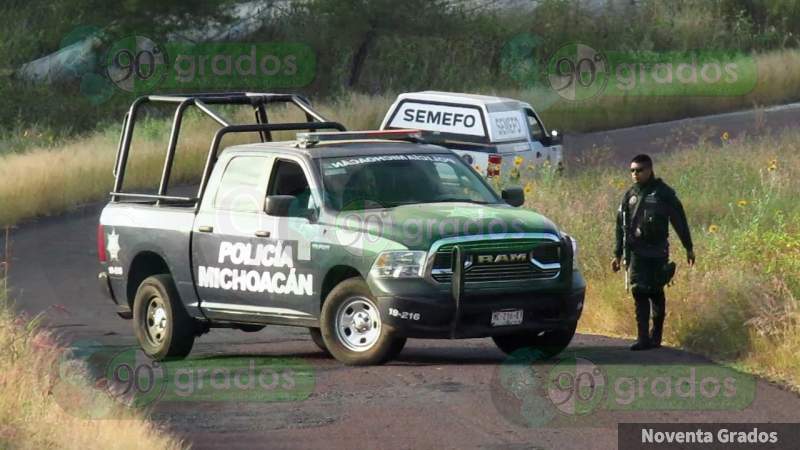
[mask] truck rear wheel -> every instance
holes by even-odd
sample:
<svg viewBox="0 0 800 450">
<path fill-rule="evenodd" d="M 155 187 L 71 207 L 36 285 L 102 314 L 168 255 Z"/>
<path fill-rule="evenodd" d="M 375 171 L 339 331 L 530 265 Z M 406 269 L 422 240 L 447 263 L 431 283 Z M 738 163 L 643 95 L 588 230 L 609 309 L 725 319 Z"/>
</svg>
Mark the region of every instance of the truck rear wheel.
<svg viewBox="0 0 800 450">
<path fill-rule="evenodd" d="M 355 277 L 341 282 L 330 293 L 323 304 L 321 316 L 321 334 L 327 350 L 338 360 L 349 365 L 370 365 L 381 364 L 397 356 L 405 345 L 406 339 L 397 336 L 383 324 L 377 304 L 363 279 Z"/>
<path fill-rule="evenodd" d="M 196 325 L 194 320 L 187 314 L 181 302 L 171 276 L 167 275 L 156 275 L 145 279 L 138 288 L 134 301 L 133 310 L 133 317 L 134 331 L 142 349 L 146 355 L 155 360 L 180 359 L 190 354 L 194 341 Z"/>
<path fill-rule="evenodd" d="M 492 336 L 493 340 L 500 350 L 507 354 L 511 354 L 514 352 L 523 348 L 530 348 L 541 353 L 542 359 L 548 359 L 562 352 L 569 344 L 574 336 L 577 324 L 573 324 L 567 328 L 543 332 L 524 332 L 505 335 Z"/>
</svg>

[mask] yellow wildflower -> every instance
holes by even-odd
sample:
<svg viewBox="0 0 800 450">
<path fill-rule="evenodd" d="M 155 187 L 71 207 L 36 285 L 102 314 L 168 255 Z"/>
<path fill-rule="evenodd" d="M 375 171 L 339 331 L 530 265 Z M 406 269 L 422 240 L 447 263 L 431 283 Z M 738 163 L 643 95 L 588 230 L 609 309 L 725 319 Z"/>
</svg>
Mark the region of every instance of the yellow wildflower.
<svg viewBox="0 0 800 450">
<path fill-rule="evenodd" d="M 712 234 L 716 233 L 719 231 L 719 227 L 717 225 L 713 224 L 710 224 L 708 228 L 708 232 Z"/>
<path fill-rule="evenodd" d="M 737 205 L 741 208 L 742 208 L 746 207 L 749 203 L 748 201 L 744 199 L 740 199 L 737 203 Z"/>
<path fill-rule="evenodd" d="M 729 133 L 726 131 L 722 133 L 721 137 L 722 141 L 728 141 L 730 137 Z"/>
<path fill-rule="evenodd" d="M 516 167 L 520 167 L 522 164 L 524 160 L 525 159 L 521 156 L 515 156 L 514 160 L 514 164 Z"/>
<path fill-rule="evenodd" d="M 525 186 L 524 188 L 524 192 L 527 196 L 528 195 L 532 194 L 534 188 L 532 182 L 528 182 Z"/>
<path fill-rule="evenodd" d="M 777 164 L 778 164 L 777 160 L 773 159 L 774 160 L 771 160 L 767 169 L 767 170 L 771 172 L 777 170 Z"/>
</svg>

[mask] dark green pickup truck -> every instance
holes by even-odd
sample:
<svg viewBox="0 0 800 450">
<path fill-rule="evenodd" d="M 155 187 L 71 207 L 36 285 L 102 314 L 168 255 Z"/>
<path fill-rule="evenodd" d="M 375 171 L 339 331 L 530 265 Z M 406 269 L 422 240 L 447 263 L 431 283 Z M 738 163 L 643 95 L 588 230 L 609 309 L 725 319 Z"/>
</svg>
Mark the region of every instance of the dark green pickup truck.
<svg viewBox="0 0 800 450">
<path fill-rule="evenodd" d="M 261 133 L 302 128 L 344 130 L 340 125 L 315 116 L 304 124 L 229 125 L 219 116 L 221 128 L 211 150 L 197 197 L 168 196 L 165 179 L 157 194 L 133 194 L 120 191 L 130 139 L 123 132 L 112 200 L 102 213 L 98 235 L 103 271 L 99 278 L 124 317 L 132 318 L 143 351 L 155 359 L 187 356 L 196 337 L 214 326 L 254 331 L 271 324 L 308 327 L 315 344 L 346 364 L 380 364 L 398 355 L 407 338 L 462 338 L 491 337 L 505 353 L 532 346 L 550 357 L 568 346 L 583 308 L 585 283 L 575 264 L 576 242 L 540 213 L 518 207 L 523 203 L 523 191 L 511 188 L 498 195 L 484 179 L 450 150 L 423 142 L 422 134 L 412 131 L 298 133 L 295 140 L 238 145 L 217 151 L 222 134 L 244 131 Z M 185 101 L 204 109 L 217 98 L 183 97 Z M 246 94 L 255 108 L 272 94 Z"/>
</svg>

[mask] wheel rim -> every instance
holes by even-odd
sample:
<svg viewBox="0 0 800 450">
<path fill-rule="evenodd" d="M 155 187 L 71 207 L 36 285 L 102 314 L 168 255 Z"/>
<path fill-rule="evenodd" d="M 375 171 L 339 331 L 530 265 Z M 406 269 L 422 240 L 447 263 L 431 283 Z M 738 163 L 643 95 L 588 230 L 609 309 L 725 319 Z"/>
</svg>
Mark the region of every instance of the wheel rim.
<svg viewBox="0 0 800 450">
<path fill-rule="evenodd" d="M 343 303 L 339 308 L 336 314 L 336 331 L 338 340 L 348 349 L 355 352 L 364 352 L 373 347 L 377 341 L 381 330 L 381 320 L 377 308 L 371 300 L 365 297 L 352 297 Z"/>
<path fill-rule="evenodd" d="M 168 325 L 167 312 L 163 299 L 157 296 L 154 296 L 149 299 L 147 308 L 145 328 L 148 340 L 155 345 L 161 345 L 164 341 L 166 337 Z"/>
</svg>

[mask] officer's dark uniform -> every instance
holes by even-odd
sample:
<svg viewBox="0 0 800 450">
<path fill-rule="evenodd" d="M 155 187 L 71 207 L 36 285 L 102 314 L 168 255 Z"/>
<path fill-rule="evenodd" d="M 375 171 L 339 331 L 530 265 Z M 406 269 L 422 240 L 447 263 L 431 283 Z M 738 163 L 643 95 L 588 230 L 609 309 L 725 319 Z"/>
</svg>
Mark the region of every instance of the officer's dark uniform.
<svg viewBox="0 0 800 450">
<path fill-rule="evenodd" d="M 684 209 L 674 190 L 667 185 L 660 179 L 653 176 L 644 184 L 636 184 L 624 194 L 617 216 L 615 257 L 624 259 L 630 272 L 630 281 L 632 293 L 636 303 L 637 334 L 641 343 L 649 341 L 654 345 L 660 345 L 665 314 L 665 299 L 663 287 L 666 283 L 665 267 L 669 260 L 668 228 L 671 223 L 687 252 L 694 249 Z M 653 316 L 653 333 L 648 336 L 651 301 Z"/>
</svg>

